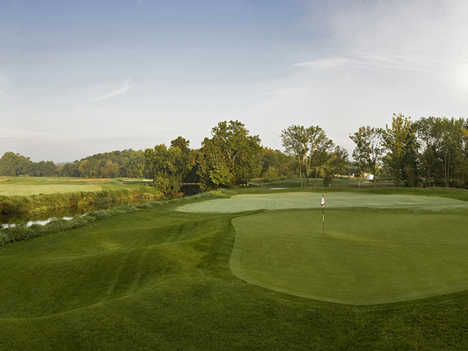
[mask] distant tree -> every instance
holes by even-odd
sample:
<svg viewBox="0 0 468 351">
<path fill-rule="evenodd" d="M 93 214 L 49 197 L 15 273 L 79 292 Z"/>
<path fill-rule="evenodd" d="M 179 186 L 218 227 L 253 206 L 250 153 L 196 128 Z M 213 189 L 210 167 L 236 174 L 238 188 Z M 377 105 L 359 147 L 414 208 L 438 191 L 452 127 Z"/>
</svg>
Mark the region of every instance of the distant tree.
<svg viewBox="0 0 468 351">
<path fill-rule="evenodd" d="M 32 170 L 32 161 L 27 157 L 20 155 L 22 154 L 11 152 L 6 152 L 0 159 L 0 175 L 7 176 L 12 176 L 27 175 L 31 174 Z"/>
<path fill-rule="evenodd" d="M 90 177 L 91 175 L 90 161 L 85 159 L 80 162 L 79 167 L 80 176 L 83 177 Z"/>
<path fill-rule="evenodd" d="M 320 169 L 321 169 L 328 158 L 328 154 L 333 146 L 333 142 L 327 137 L 323 129 L 318 126 L 312 126 L 307 128 L 303 126 L 293 125 L 282 131 L 281 135 L 284 149 L 285 148 L 286 152 L 295 156 L 298 162 L 299 176 L 301 179 L 305 176 L 319 176 Z M 311 173 L 313 169 L 314 174 Z"/>
<path fill-rule="evenodd" d="M 296 164 L 294 156 L 288 155 L 284 153 L 279 150 L 275 150 L 265 147 L 263 149 L 263 161 L 261 173 L 261 177 L 266 178 L 272 179 L 277 177 L 288 176 L 292 176 L 295 172 Z"/>
<path fill-rule="evenodd" d="M 109 160 L 106 161 L 104 166 L 101 169 L 100 175 L 105 178 L 109 178 L 118 177 L 119 175 L 119 165 L 115 163 L 113 163 L 113 161 L 109 159 Z"/>
<path fill-rule="evenodd" d="M 190 141 L 180 136 L 175 139 L 171 141 L 171 147 L 175 147 L 179 148 L 181 152 L 181 156 L 178 160 L 179 164 L 177 166 L 181 171 L 182 181 L 189 183 L 194 182 L 198 182 L 199 179 L 196 173 L 197 169 L 196 165 L 197 153 L 189 147 Z"/>
<path fill-rule="evenodd" d="M 392 123 L 391 127 L 387 127 L 382 133 L 383 140 L 383 144 L 387 152 L 384 158 L 384 163 L 392 176 L 393 180 L 396 185 L 404 184 L 408 186 L 415 186 L 418 182 L 418 141 L 416 135 L 416 129 L 410 118 L 405 117 L 401 114 L 397 115 L 393 114 Z"/>
<path fill-rule="evenodd" d="M 305 170 L 306 166 L 307 155 L 309 150 L 309 134 L 307 130 L 304 126 L 293 125 L 281 131 L 282 144 L 288 154 L 294 155 L 296 159 L 298 164 L 299 176 L 302 180 Z"/>
<path fill-rule="evenodd" d="M 381 137 L 382 133 L 380 129 L 368 126 L 364 127 L 360 127 L 357 132 L 350 136 L 350 139 L 355 143 L 355 147 L 353 151 L 352 155 L 358 166 L 360 175 L 362 175 L 365 171 L 375 175 L 377 174 L 377 169 L 383 153 L 382 141 Z"/>
<path fill-rule="evenodd" d="M 249 131 L 245 128 L 244 124 L 239 121 L 225 121 L 220 123 L 212 129 L 211 138 L 205 138 L 202 144 L 198 158 L 198 171 L 202 185 L 205 189 L 215 187 L 242 184 L 246 184 L 248 180 L 260 174 L 261 168 L 262 149 L 259 136 L 249 136 Z"/>
<path fill-rule="evenodd" d="M 342 175 L 347 174 L 350 167 L 350 164 L 348 158 L 348 152 L 343 148 L 339 146 L 335 146 L 333 151 L 329 152 L 327 156 L 327 160 L 323 164 L 320 169 L 324 180 L 324 184 L 326 185 L 330 184 L 333 178 L 338 174 Z"/>
<path fill-rule="evenodd" d="M 443 162 L 443 173 L 445 186 L 458 185 L 459 181 L 463 176 L 465 156 L 464 151 L 464 143 L 465 139 L 464 126 L 464 119 L 452 119 L 443 119 L 443 129 L 441 139 L 441 154 Z"/>
<path fill-rule="evenodd" d="M 41 161 L 36 163 L 32 163 L 31 167 L 32 171 L 31 170 L 31 175 L 36 176 L 49 177 L 53 176 L 57 176 L 57 167 L 54 162 L 50 161 Z"/>
<path fill-rule="evenodd" d="M 154 149 L 147 149 L 145 152 L 145 156 L 148 167 L 150 167 L 153 178 L 153 183 L 158 190 L 165 194 L 173 194 L 179 192 L 182 182 L 183 167 L 184 167 L 182 160 L 182 152 L 179 147 L 175 146 L 168 148 L 163 144 L 154 147 Z"/>
<path fill-rule="evenodd" d="M 329 139 L 323 129 L 318 126 L 312 126 L 307 129 L 308 143 L 309 155 L 307 158 L 306 169 L 308 177 L 312 175 L 312 169 L 315 169 L 314 176 L 317 177 L 320 169 L 324 167 L 325 163 L 329 160 L 329 154 L 332 149 L 334 145 L 333 141 Z"/>
<path fill-rule="evenodd" d="M 438 183 L 443 176 L 442 171 L 442 144 L 443 122 L 443 118 L 430 117 L 428 118 L 422 118 L 415 122 L 416 133 L 423 152 L 419 153 L 421 174 L 424 176 L 424 183 L 427 187 Z"/>
<path fill-rule="evenodd" d="M 66 163 L 62 165 L 59 171 L 59 175 L 61 176 L 68 177 L 79 177 L 80 175 L 79 167 L 80 163 L 79 161 L 76 161 L 72 163 Z"/>
</svg>

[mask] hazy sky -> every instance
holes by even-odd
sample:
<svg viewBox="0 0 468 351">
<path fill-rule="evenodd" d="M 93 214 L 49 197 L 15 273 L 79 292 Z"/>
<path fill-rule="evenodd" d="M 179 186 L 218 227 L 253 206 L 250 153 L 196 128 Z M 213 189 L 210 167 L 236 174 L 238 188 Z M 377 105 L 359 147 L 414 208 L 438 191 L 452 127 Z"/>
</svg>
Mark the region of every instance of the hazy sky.
<svg viewBox="0 0 468 351">
<path fill-rule="evenodd" d="M 0 152 L 13 151 L 31 156 L 33 160 L 50 159 L 56 161 L 74 160 L 93 153 L 129 148 L 140 149 L 168 142 L 179 135 L 189 138 L 195 148 L 218 121 L 232 119 L 242 120 L 252 132 L 260 135 L 265 145 L 277 148 L 281 146 L 280 131 L 291 124 L 321 125 L 337 144 L 352 148 L 348 136 L 361 125 L 384 126 L 395 112 L 417 117 L 435 115 L 468 117 L 468 1 L 395 0 L 317 1 L 294 0 L 236 1 L 79 0 L 0 0 Z"/>
</svg>

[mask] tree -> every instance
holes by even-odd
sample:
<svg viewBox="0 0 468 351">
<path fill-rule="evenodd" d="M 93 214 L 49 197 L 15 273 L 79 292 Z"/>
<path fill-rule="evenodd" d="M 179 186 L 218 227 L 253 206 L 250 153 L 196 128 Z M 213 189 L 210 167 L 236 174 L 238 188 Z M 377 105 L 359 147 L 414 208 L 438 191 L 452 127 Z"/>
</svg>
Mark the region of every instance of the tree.
<svg viewBox="0 0 468 351">
<path fill-rule="evenodd" d="M 145 151 L 145 155 L 147 166 L 150 167 L 154 185 L 158 190 L 167 195 L 179 192 L 182 182 L 182 152 L 179 147 L 175 146 L 168 148 L 163 144 L 154 147 L 154 149 L 148 149 Z"/>
<path fill-rule="evenodd" d="M 312 169 L 316 170 L 314 176 L 317 177 L 321 168 L 323 167 L 328 160 L 329 156 L 329 153 L 333 147 L 334 144 L 332 140 L 328 138 L 323 129 L 318 126 L 312 126 L 306 129 L 308 140 L 308 148 L 310 153 L 307 159 L 306 168 L 307 175 L 311 176 Z"/>
<path fill-rule="evenodd" d="M 199 179 L 196 174 L 197 167 L 196 166 L 197 153 L 189 147 L 190 141 L 180 136 L 175 139 L 171 141 L 171 147 L 175 147 L 179 148 L 181 152 L 181 156 L 178 162 L 180 163 L 176 166 L 181 170 L 182 181 L 189 183 L 194 182 L 198 182 Z"/>
<path fill-rule="evenodd" d="M 15 176 L 26 175 L 31 174 L 32 170 L 32 161 L 27 157 L 20 155 L 22 154 L 11 152 L 6 152 L 0 159 L 0 175 L 7 176 Z"/>
<path fill-rule="evenodd" d="M 387 126 L 382 132 L 383 144 L 387 152 L 384 158 L 384 163 L 392 176 L 393 180 L 396 185 L 404 184 L 407 186 L 415 186 L 418 182 L 418 144 L 415 125 L 411 121 L 411 119 L 406 117 L 401 114 L 398 115 L 394 114 L 392 120 L 391 128 Z"/>
<path fill-rule="evenodd" d="M 348 170 L 350 165 L 348 159 L 348 152 L 343 148 L 339 146 L 335 146 L 334 150 L 327 155 L 327 159 L 324 163 L 321 168 L 321 172 L 324 180 L 324 184 L 326 185 L 330 184 L 335 175 L 340 174 L 344 174 L 348 173 Z"/>
<path fill-rule="evenodd" d="M 111 160 L 110 159 L 106 161 L 104 166 L 101 168 L 100 175 L 105 178 L 109 178 L 118 177 L 119 175 L 119 165 Z"/>
<path fill-rule="evenodd" d="M 306 160 L 309 149 L 309 135 L 305 127 L 297 125 L 293 125 L 281 131 L 282 144 L 288 154 L 294 155 L 297 161 L 298 165 L 299 172 L 299 176 L 302 180 L 305 169 Z"/>
<path fill-rule="evenodd" d="M 350 138 L 356 145 L 353 151 L 352 155 L 358 166 L 360 175 L 361 175 L 365 172 L 368 172 L 374 175 L 374 183 L 377 172 L 377 168 L 383 153 L 383 148 L 381 144 L 381 131 L 382 130 L 368 126 L 365 127 L 360 127 L 357 132 L 350 136 Z"/>
<path fill-rule="evenodd" d="M 463 164 L 465 160 L 464 149 L 463 151 L 465 137 L 464 128 L 464 119 L 453 119 L 443 119 L 442 123 L 441 148 L 441 152 L 443 163 L 443 173 L 445 186 L 455 185 L 459 185 L 457 179 L 458 178 L 462 178 L 463 174 Z"/>
<path fill-rule="evenodd" d="M 91 175 L 90 161 L 85 159 L 86 160 L 81 161 L 79 165 L 79 170 L 81 178 L 82 177 L 90 177 Z"/>
<path fill-rule="evenodd" d="M 61 166 L 59 170 L 59 176 L 70 177 L 79 177 L 80 175 L 79 167 L 80 163 L 79 161 L 75 161 L 72 163 L 66 163 Z"/>
<path fill-rule="evenodd" d="M 263 161 L 261 173 L 261 177 L 266 178 L 272 179 L 277 177 L 290 176 L 294 175 L 295 171 L 296 164 L 294 156 L 284 154 L 284 153 L 279 150 L 275 150 L 265 147 L 264 146 L 263 153 Z"/>
<path fill-rule="evenodd" d="M 333 142 L 327 137 L 323 129 L 318 126 L 313 126 L 306 128 L 303 126 L 293 125 L 282 131 L 281 135 L 283 144 L 287 153 L 294 155 L 297 160 L 299 168 L 299 177 L 302 179 L 304 175 L 308 176 L 312 176 L 312 170 L 314 170 L 314 176 L 318 176 L 321 168 L 327 160 L 328 153 L 333 146 Z"/>
<path fill-rule="evenodd" d="M 439 183 L 439 180 L 443 177 L 442 172 L 442 159 L 441 157 L 442 153 L 441 148 L 443 125 L 443 118 L 430 117 L 428 118 L 422 118 L 415 122 L 416 132 L 422 151 L 419 155 L 421 172 L 424 176 L 424 184 L 427 186 L 431 186 Z"/>
<path fill-rule="evenodd" d="M 198 172 L 202 186 L 205 189 L 214 187 L 247 184 L 248 180 L 258 175 L 261 170 L 262 146 L 261 148 L 259 136 L 251 136 L 243 123 L 239 121 L 220 122 L 211 132 L 211 138 L 205 138 L 202 144 L 198 158 Z"/>
</svg>

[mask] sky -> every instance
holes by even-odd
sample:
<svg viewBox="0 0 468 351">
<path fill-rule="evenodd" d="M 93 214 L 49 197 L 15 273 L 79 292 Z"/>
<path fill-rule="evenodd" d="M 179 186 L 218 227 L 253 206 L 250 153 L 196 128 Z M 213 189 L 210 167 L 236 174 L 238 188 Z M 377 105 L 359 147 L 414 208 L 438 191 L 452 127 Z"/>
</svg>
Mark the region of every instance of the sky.
<svg viewBox="0 0 468 351">
<path fill-rule="evenodd" d="M 353 146 L 348 136 L 364 125 L 382 127 L 391 122 L 392 113 L 402 113 L 415 119 L 426 116 L 468 117 L 468 2 L 463 0 L 373 0 L 320 1 L 304 0 L 169 1 L 142 0 L 0 0 L 0 153 L 14 150 L 35 160 L 71 161 L 96 153 L 130 148 L 142 149 L 169 142 L 181 134 L 196 148 L 220 120 L 241 120 L 253 134 L 259 134 L 265 147 L 281 148 L 281 130 L 293 124 L 321 126 L 334 141 L 351 151 Z"/>
</svg>

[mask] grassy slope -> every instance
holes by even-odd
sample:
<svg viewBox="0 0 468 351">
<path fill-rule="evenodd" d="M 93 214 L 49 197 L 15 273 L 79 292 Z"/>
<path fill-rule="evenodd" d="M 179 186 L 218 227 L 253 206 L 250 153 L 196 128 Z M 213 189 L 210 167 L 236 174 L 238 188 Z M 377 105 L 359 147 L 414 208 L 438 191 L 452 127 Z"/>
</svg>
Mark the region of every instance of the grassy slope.
<svg viewBox="0 0 468 351">
<path fill-rule="evenodd" d="M 282 294 L 244 283 L 233 276 L 229 268 L 229 259 L 235 238 L 230 215 L 203 215 L 172 212 L 170 206 L 106 219 L 84 228 L 51 235 L 11 245 L 0 250 L 0 302 L 0 350 L 258 350 L 376 350 L 465 350 L 468 346 L 468 292 L 405 303 L 365 307 L 351 307 L 320 302 Z"/>
<path fill-rule="evenodd" d="M 231 263 L 235 274 L 251 283 L 300 296 L 335 302 L 351 304 L 373 304 L 393 302 L 450 293 L 468 289 L 468 244 L 467 225 L 468 211 L 430 213 L 418 211 L 380 211 L 365 209 L 355 210 L 326 210 L 326 232 L 321 234 L 321 214 L 319 210 L 310 211 L 276 211 L 240 217 L 233 221 L 237 233 L 235 249 Z"/>
</svg>

